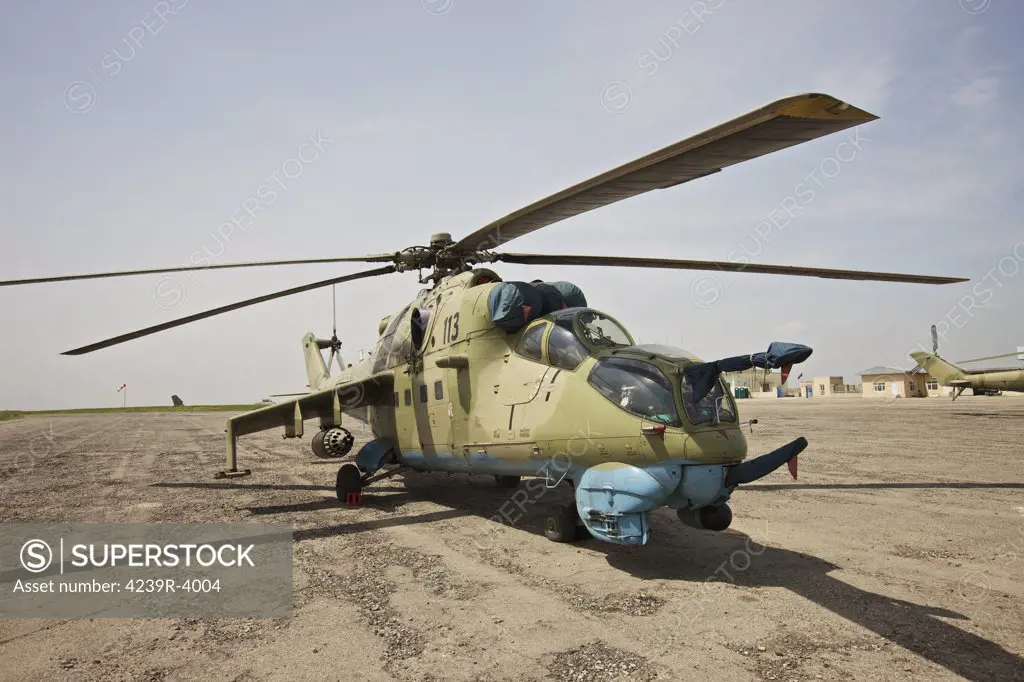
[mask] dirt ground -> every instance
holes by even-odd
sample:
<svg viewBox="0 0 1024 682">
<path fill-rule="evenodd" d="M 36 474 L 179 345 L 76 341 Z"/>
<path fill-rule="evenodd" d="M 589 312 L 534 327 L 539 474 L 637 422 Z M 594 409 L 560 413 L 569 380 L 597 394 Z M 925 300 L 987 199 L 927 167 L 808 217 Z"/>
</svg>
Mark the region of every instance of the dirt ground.
<svg viewBox="0 0 1024 682">
<path fill-rule="evenodd" d="M 222 466 L 225 413 L 175 414 L 38 415 L 0 423 L 0 522 L 290 522 L 294 529 L 294 616 L 286 620 L 151 619 L 0 620 L 0 680 L 60 679 L 597 680 L 611 679 L 858 680 L 1024 679 L 1024 397 L 964 397 L 957 400 L 919 398 L 878 405 L 863 399 L 743 401 L 741 415 L 760 419 L 748 439 L 754 456 L 804 434 L 811 444 L 800 458 L 800 480 L 794 483 L 784 468 L 733 495 L 733 528 L 719 534 L 685 528 L 668 509 L 652 513 L 652 539 L 646 547 L 622 548 L 592 540 L 576 545 L 552 544 L 541 533 L 546 512 L 570 499 L 570 490 L 546 490 L 510 506 L 515 490 L 497 488 L 490 478 L 409 473 L 377 484 L 360 508 L 344 508 L 334 500 L 333 482 L 338 463 L 313 459 L 307 439 L 284 440 L 276 430 L 241 439 L 241 465 L 254 470 L 252 477 L 216 482 L 210 475 Z"/>
</svg>

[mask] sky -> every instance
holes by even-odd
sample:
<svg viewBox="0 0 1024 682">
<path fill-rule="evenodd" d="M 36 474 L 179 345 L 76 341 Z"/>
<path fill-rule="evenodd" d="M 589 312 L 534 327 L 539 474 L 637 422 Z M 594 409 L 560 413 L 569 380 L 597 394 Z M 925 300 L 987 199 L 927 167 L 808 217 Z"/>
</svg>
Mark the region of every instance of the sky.
<svg viewBox="0 0 1024 682">
<path fill-rule="evenodd" d="M 941 354 L 953 360 L 1013 351 L 1024 342 L 1024 249 L 1021 127 L 1024 5 L 1006 0 L 906 0 L 746 3 L 733 0 L 627 3 L 595 0 L 499 3 L 440 0 L 366 3 L 164 0 L 74 4 L 45 0 L 0 6 L 0 78 L 5 96 L 0 121 L 0 279 L 205 263 L 361 255 L 423 244 L 437 231 L 458 237 L 537 199 L 787 95 L 822 91 L 881 116 L 876 121 L 733 167 L 694 182 L 640 196 L 556 224 L 505 245 L 513 252 L 651 256 L 877 270 L 969 277 L 969 283 L 942 286 L 837 281 L 764 275 L 498 265 L 503 279 L 573 280 L 594 306 L 618 318 L 643 342 L 669 342 L 709 359 L 764 350 L 772 340 L 805 343 L 815 352 L 793 375 L 840 375 L 857 384 L 859 370 L 879 365 L 910 367 L 907 352 L 929 346 L 929 325 L 939 325 Z M 160 275 L 0 288 L 0 410 L 121 405 L 117 387 L 127 383 L 131 405 L 169 404 L 172 393 L 192 404 L 255 402 L 268 394 L 305 390 L 301 337 L 307 331 L 330 336 L 331 288 L 269 302 L 82 356 L 60 356 L 64 350 L 231 302 L 365 268 L 338 264 Z M 339 336 L 348 362 L 373 345 L 381 317 L 402 307 L 420 288 L 413 272 L 338 286 Z M 788 221 L 769 220 L 794 196 L 801 209 Z M 256 206 L 244 229 L 224 226 Z"/>
</svg>

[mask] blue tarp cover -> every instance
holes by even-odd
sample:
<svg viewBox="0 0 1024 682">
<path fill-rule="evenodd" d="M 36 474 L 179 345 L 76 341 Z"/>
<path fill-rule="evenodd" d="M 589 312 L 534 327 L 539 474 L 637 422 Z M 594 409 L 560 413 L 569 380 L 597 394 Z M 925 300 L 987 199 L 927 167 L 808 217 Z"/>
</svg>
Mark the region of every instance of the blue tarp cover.
<svg viewBox="0 0 1024 682">
<path fill-rule="evenodd" d="M 539 291 L 534 286 L 525 282 L 511 281 L 498 283 L 488 295 L 488 310 L 492 321 L 497 326 L 509 332 L 517 331 L 534 319 L 541 315 L 543 299 Z"/>
<path fill-rule="evenodd" d="M 772 342 L 766 352 L 726 358 L 716 361 L 691 365 L 685 368 L 684 373 L 687 380 L 693 387 L 693 398 L 697 403 L 710 392 L 719 376 L 723 372 L 736 372 L 756 367 L 766 369 L 775 369 L 793 365 L 805 361 L 813 352 L 811 348 L 800 344 L 784 342 Z"/>
<path fill-rule="evenodd" d="M 532 282 L 510 281 L 497 284 L 488 295 L 488 309 L 492 322 L 497 326 L 509 332 L 515 332 L 538 317 L 568 307 L 586 307 L 586 300 L 581 290 L 575 285 L 568 282 Z"/>
<path fill-rule="evenodd" d="M 551 284 L 540 281 L 535 281 L 530 284 L 540 293 L 542 300 L 542 310 L 540 314 L 544 315 L 561 309 L 567 307 L 564 299 L 560 291 Z"/>
<path fill-rule="evenodd" d="M 564 281 L 556 281 L 547 283 L 559 291 L 563 298 L 567 307 L 587 307 L 587 301 L 581 289 L 574 284 Z"/>
</svg>

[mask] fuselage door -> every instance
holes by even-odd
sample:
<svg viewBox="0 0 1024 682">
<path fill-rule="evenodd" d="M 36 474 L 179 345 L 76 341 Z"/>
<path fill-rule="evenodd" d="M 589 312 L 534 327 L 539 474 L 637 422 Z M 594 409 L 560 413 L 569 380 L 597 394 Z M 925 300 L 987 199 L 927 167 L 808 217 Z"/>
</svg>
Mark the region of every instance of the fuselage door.
<svg viewBox="0 0 1024 682">
<path fill-rule="evenodd" d="M 529 402 L 536 398 L 548 372 L 552 370 L 547 363 L 545 347 L 547 337 L 551 327 L 550 323 L 543 321 L 529 326 L 523 333 L 507 360 L 500 376 L 499 396 L 503 403 L 510 406 Z"/>
</svg>

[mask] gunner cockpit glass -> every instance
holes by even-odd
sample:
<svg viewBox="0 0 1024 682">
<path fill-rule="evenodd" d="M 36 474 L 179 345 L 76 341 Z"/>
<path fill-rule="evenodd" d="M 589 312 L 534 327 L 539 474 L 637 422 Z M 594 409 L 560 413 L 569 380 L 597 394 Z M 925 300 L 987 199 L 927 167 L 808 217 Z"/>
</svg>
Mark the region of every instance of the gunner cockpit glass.
<svg viewBox="0 0 1024 682">
<path fill-rule="evenodd" d="M 736 414 L 734 406 L 721 379 L 717 380 L 708 394 L 699 402 L 695 402 L 693 398 L 693 389 L 684 374 L 681 383 L 681 390 L 683 406 L 689 421 L 695 425 L 709 423 L 732 422 L 736 421 Z"/>
<path fill-rule="evenodd" d="M 610 318 L 597 311 L 591 310 L 583 310 L 576 316 L 579 332 L 584 341 L 596 347 L 612 347 L 633 345 L 633 340 L 623 327 Z"/>
<path fill-rule="evenodd" d="M 673 388 L 671 382 L 655 365 L 642 361 L 618 357 L 607 357 L 598 361 L 588 379 L 589 383 L 605 397 L 626 411 L 649 420 L 673 426 L 681 426 L 676 406 Z"/>
</svg>

